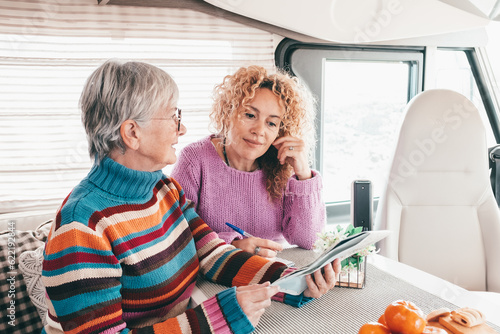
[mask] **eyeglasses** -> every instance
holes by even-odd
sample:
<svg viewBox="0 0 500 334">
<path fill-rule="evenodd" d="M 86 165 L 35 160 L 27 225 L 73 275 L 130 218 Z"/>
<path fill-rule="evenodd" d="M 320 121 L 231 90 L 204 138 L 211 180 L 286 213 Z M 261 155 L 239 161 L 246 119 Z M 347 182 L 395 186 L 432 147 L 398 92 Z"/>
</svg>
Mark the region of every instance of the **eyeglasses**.
<svg viewBox="0 0 500 334">
<path fill-rule="evenodd" d="M 181 121 L 182 116 L 181 113 L 181 109 L 177 108 L 176 107 L 176 112 L 172 117 L 166 118 L 151 118 L 154 120 L 172 120 L 177 121 L 177 131 L 180 131 Z"/>
</svg>

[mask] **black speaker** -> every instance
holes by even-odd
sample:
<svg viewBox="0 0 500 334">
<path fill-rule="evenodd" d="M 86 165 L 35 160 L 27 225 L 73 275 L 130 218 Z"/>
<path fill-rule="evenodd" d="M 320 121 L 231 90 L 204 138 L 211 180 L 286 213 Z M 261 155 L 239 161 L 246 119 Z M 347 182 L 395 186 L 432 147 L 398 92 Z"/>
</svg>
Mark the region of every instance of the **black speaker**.
<svg viewBox="0 0 500 334">
<path fill-rule="evenodd" d="M 364 231 L 368 231 L 372 230 L 372 197 L 371 182 L 368 180 L 356 180 L 352 182 L 351 216 L 352 218 L 352 223 L 354 227 L 362 226 Z"/>
</svg>

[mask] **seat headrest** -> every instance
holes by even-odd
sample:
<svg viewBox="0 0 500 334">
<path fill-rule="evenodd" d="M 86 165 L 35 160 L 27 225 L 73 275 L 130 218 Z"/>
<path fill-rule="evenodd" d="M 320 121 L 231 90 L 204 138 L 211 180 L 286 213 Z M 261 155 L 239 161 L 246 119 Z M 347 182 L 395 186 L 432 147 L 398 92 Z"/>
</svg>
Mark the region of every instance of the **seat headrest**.
<svg viewBox="0 0 500 334">
<path fill-rule="evenodd" d="M 408 104 L 405 110 L 406 115 L 400 132 L 398 145 L 396 149 L 393 169 L 408 169 L 414 172 L 429 171 L 435 172 L 440 171 L 475 171 L 482 170 L 487 171 L 487 146 L 484 126 L 476 107 L 464 96 L 454 91 L 443 89 L 434 89 L 422 92 L 413 98 Z"/>
</svg>

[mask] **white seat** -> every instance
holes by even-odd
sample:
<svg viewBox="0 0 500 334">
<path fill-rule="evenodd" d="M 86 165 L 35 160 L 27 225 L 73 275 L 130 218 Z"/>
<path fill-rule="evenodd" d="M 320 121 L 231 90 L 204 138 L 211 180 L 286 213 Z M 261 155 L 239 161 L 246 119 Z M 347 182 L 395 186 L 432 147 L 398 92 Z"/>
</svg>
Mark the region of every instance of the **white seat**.
<svg viewBox="0 0 500 334">
<path fill-rule="evenodd" d="M 422 92 L 412 99 L 407 106 L 385 191 L 380 199 L 374 229 L 388 229 L 394 232 L 379 245 L 381 254 L 435 275 L 469 290 L 490 291 L 500 292 L 500 214 L 490 185 L 485 131 L 479 113 L 472 103 L 462 95 L 450 90 L 436 89 Z"/>
</svg>

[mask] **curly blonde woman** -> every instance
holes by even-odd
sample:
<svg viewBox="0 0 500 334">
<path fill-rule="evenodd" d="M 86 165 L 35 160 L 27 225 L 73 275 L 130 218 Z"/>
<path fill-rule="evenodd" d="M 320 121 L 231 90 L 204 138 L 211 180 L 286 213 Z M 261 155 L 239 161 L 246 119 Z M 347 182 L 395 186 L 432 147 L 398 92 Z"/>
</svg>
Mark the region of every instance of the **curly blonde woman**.
<svg viewBox="0 0 500 334">
<path fill-rule="evenodd" d="M 308 90 L 295 78 L 281 72 L 271 74 L 258 65 L 238 69 L 235 74 L 226 76 L 221 84 L 215 87 L 213 108 L 209 118 L 216 133 L 184 148 L 171 175 L 182 184 L 187 197 L 195 203 L 197 212 L 226 242 L 244 250 L 266 257 L 275 257 L 277 251 L 281 250 L 285 241 L 303 248 L 310 249 L 324 225 L 325 219 L 325 206 L 321 196 L 322 186 L 321 176 L 309 167 L 310 155 L 314 146 L 313 122 L 315 117 L 313 100 Z M 227 221 L 249 233 L 252 237 L 244 238 L 225 224 Z"/>
</svg>

